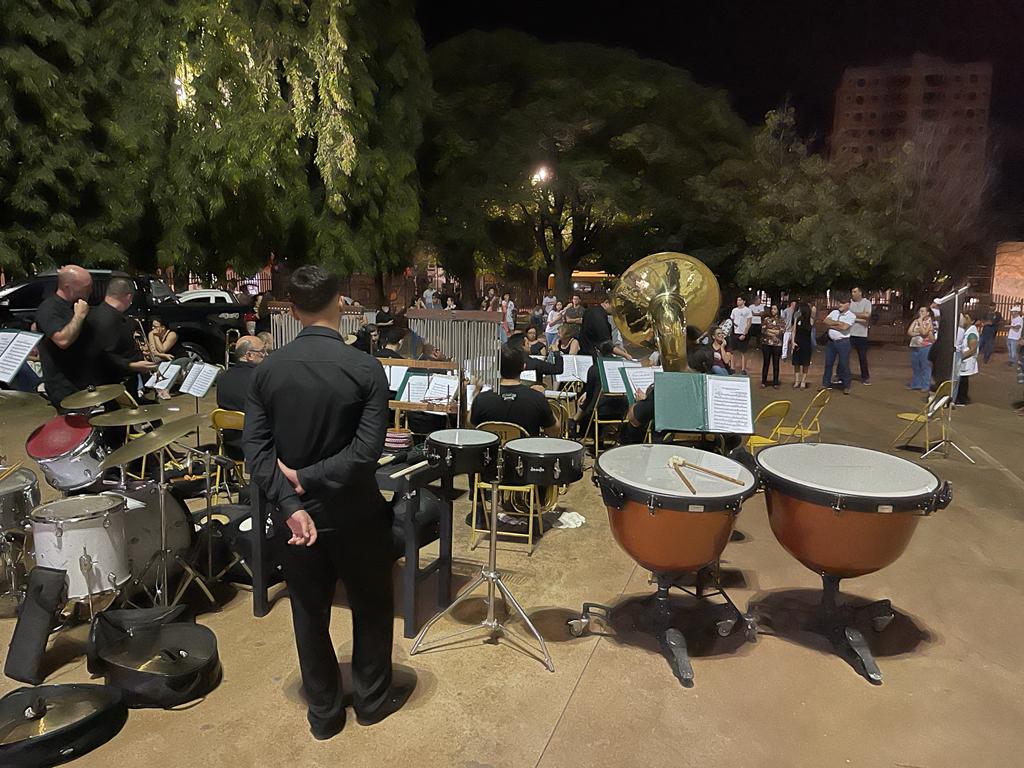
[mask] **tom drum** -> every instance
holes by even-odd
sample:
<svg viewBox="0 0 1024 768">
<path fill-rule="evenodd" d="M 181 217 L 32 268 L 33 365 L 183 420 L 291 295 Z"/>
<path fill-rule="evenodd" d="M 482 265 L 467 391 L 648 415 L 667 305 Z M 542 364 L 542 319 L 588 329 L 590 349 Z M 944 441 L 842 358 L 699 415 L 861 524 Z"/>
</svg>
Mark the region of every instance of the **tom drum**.
<svg viewBox="0 0 1024 768">
<path fill-rule="evenodd" d="M 69 414 L 54 417 L 33 431 L 26 443 L 26 451 L 39 465 L 47 482 L 56 489 L 67 492 L 83 489 L 93 484 L 103 475 L 100 465 L 107 452 L 99 442 L 99 432 L 89 425 L 87 415 Z"/>
</svg>

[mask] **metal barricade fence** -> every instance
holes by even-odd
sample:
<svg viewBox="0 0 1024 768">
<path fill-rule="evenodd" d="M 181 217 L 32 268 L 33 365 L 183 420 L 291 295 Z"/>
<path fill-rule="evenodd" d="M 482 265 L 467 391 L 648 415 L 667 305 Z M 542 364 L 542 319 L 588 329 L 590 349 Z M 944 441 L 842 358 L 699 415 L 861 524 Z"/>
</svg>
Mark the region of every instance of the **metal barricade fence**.
<svg viewBox="0 0 1024 768">
<path fill-rule="evenodd" d="M 468 374 L 471 381 L 497 388 L 498 381 L 498 356 L 500 345 L 498 333 L 499 313 L 467 311 L 410 310 L 406 316 L 409 329 L 420 338 L 420 344 L 425 341 L 435 346 L 445 357 L 461 363 L 462 370 Z M 279 348 L 292 341 L 301 329 L 301 324 L 287 310 L 287 305 L 272 306 L 271 326 L 274 348 Z M 342 335 L 353 334 L 368 320 L 363 311 L 347 310 L 342 315 L 339 331 Z"/>
</svg>

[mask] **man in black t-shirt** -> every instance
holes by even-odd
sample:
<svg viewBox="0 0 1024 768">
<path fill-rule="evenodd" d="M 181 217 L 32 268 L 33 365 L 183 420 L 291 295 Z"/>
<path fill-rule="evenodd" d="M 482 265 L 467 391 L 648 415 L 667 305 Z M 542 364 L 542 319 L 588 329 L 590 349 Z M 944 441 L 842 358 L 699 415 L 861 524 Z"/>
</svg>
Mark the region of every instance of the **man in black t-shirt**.
<svg viewBox="0 0 1024 768">
<path fill-rule="evenodd" d="M 92 288 L 92 278 L 88 271 L 77 265 L 67 265 L 57 271 L 57 291 L 42 302 L 35 315 L 35 326 L 44 336 L 38 347 L 47 397 L 54 406 L 58 408 L 61 401 L 88 384 L 86 367 L 87 357 L 85 346 L 79 340 L 89 309 L 88 299 Z"/>
<path fill-rule="evenodd" d="M 525 364 L 525 356 L 520 348 L 506 344 L 501 348 L 500 367 L 501 378 L 498 391 L 483 392 L 475 398 L 471 409 L 470 422 L 475 425 L 490 421 L 499 421 L 517 424 L 533 436 L 544 434 L 556 437 L 559 433 L 559 425 L 544 395 L 519 381 Z"/>
</svg>

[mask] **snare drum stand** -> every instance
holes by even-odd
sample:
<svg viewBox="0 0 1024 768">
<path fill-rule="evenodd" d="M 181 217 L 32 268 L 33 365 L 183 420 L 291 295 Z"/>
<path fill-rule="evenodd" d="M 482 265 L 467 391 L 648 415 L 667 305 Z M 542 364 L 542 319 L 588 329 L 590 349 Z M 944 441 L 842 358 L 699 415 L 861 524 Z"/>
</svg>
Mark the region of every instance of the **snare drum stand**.
<svg viewBox="0 0 1024 768">
<path fill-rule="evenodd" d="M 491 483 L 491 504 L 488 564 L 482 567 L 479 575 L 450 605 L 427 622 L 418 635 L 410 652 L 410 656 L 424 650 L 438 649 L 453 639 L 482 628 L 488 631 L 490 641 L 495 643 L 500 635 L 513 637 L 521 641 L 525 640 L 496 618 L 495 611 L 496 596 L 499 591 L 505 604 L 519 614 L 536 641 L 543 656 L 541 660 L 549 671 L 554 672 L 554 666 L 544 640 L 526 613 L 505 584 L 496 568 L 498 505 L 500 479 L 503 473 L 503 456 L 499 449 L 497 459 L 496 474 Z M 421 647 L 425 637 L 433 625 L 443 617 L 450 614 L 483 583 L 487 583 L 487 617 L 477 626 L 456 632 L 438 641 L 426 648 Z"/>
</svg>

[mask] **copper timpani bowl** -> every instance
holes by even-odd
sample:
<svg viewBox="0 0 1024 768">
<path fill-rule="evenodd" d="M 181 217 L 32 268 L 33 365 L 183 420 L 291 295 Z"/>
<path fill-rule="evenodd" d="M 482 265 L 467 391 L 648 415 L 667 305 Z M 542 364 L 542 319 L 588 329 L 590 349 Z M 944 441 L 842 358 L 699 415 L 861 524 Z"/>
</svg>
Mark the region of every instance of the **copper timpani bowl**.
<svg viewBox="0 0 1024 768">
<path fill-rule="evenodd" d="M 904 552 L 922 516 L 948 505 L 951 497 L 950 483 L 943 483 L 928 470 L 902 458 L 864 448 L 830 444 L 792 444 L 765 448 L 756 457 L 765 492 L 770 526 L 779 543 L 797 560 L 816 573 L 843 579 L 868 574 L 890 565 Z"/>
<path fill-rule="evenodd" d="M 594 481 L 601 490 L 613 535 L 620 546 L 641 566 L 657 573 L 680 573 L 696 571 L 717 561 L 729 540 L 742 502 L 756 491 L 755 477 L 740 464 L 728 458 L 686 447 L 662 445 L 632 445 L 612 449 L 601 454 L 595 465 Z M 733 478 L 733 482 L 691 469 L 682 469 L 696 491 L 690 492 L 668 462 L 674 457 L 679 457 L 724 476 Z"/>
</svg>

